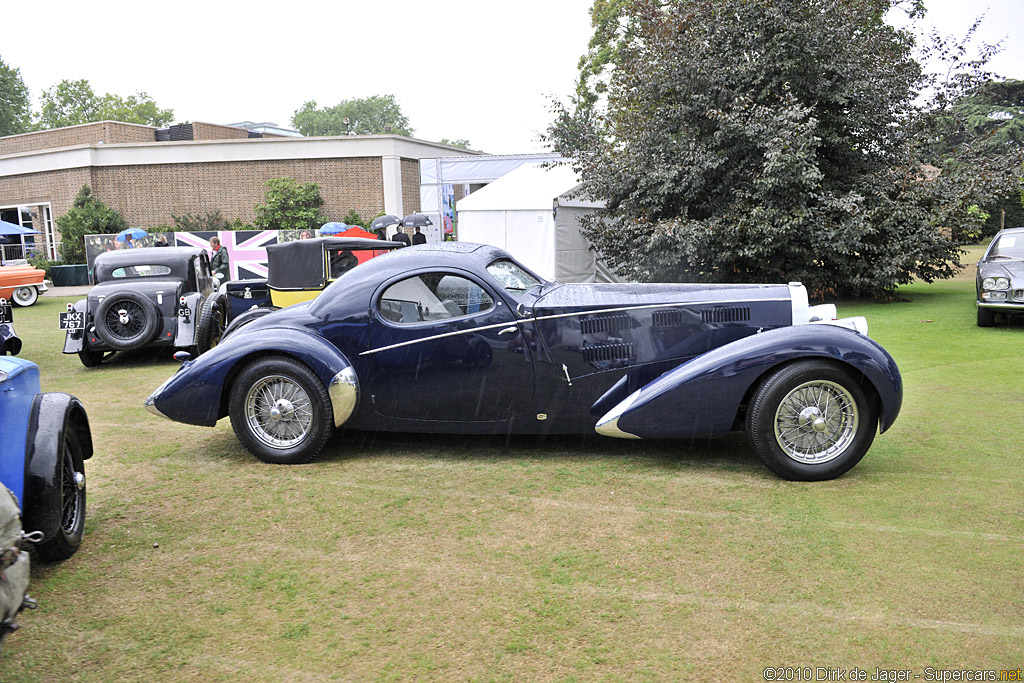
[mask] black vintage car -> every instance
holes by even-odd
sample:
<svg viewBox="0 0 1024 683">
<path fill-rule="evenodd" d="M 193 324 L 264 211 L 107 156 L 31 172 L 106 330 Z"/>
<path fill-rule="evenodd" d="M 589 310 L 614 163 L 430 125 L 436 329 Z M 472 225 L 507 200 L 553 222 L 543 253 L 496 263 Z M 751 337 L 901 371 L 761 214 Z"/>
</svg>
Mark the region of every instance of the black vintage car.
<svg viewBox="0 0 1024 683">
<path fill-rule="evenodd" d="M 997 312 L 1007 316 L 1024 315 L 1024 227 L 1001 230 L 993 239 L 977 267 L 976 287 L 977 301 L 977 325 L 981 327 L 990 327 L 994 325 Z"/>
<path fill-rule="evenodd" d="M 217 345 L 224 329 L 226 317 L 226 297 L 217 291 L 217 280 L 212 276 L 208 254 L 200 248 L 174 247 L 170 248 L 142 248 L 104 253 L 96 258 L 94 268 L 96 284 L 85 298 L 69 306 L 68 312 L 60 314 L 60 328 L 66 330 L 64 354 L 77 353 L 85 367 L 96 366 L 115 352 L 155 346 L 167 346 L 200 354 Z"/>
</svg>

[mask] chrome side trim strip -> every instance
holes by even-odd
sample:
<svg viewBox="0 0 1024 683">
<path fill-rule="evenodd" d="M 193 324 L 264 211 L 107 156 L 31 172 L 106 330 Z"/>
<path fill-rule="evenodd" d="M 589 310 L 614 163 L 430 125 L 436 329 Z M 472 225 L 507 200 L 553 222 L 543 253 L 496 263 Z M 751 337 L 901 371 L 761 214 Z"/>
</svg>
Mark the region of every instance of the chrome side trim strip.
<svg viewBox="0 0 1024 683">
<path fill-rule="evenodd" d="M 332 405 L 334 426 L 339 427 L 346 423 L 353 414 L 358 403 L 359 395 L 358 379 L 353 368 L 347 366 L 333 377 L 328 387 L 328 392 Z"/>
<path fill-rule="evenodd" d="M 642 390 L 637 390 L 630 395 L 614 407 L 596 422 L 595 430 L 598 434 L 614 438 L 634 439 L 638 440 L 642 438 L 619 428 L 618 421 L 621 417 L 636 401 L 639 397 Z"/>
<path fill-rule="evenodd" d="M 722 304 L 749 303 L 752 299 L 743 299 L 727 300 L 676 302 L 619 307 L 549 315 L 523 319 L 516 322 L 534 322 L 564 318 L 637 310 L 706 304 L 718 305 Z M 505 322 L 439 334 L 363 351 L 359 355 L 364 356 L 427 341 L 503 327 L 509 324 Z M 790 301 L 789 298 L 756 299 L 757 302 L 775 302 Z"/>
</svg>

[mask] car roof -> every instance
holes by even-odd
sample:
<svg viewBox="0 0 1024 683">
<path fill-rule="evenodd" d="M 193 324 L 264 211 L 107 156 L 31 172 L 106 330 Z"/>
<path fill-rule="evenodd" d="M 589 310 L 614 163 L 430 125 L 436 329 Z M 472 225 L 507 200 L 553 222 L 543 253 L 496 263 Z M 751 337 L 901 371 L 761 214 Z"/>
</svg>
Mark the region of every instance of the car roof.
<svg viewBox="0 0 1024 683">
<path fill-rule="evenodd" d="M 997 233 L 996 237 L 1007 234 L 1015 234 L 1024 233 L 1024 227 L 1016 227 L 1012 228 L 1006 228 Z"/>
<path fill-rule="evenodd" d="M 95 265 L 112 268 L 142 264 L 165 265 L 176 264 L 189 257 L 203 253 L 203 249 L 196 247 L 143 247 L 104 252 L 96 256 Z"/>
</svg>

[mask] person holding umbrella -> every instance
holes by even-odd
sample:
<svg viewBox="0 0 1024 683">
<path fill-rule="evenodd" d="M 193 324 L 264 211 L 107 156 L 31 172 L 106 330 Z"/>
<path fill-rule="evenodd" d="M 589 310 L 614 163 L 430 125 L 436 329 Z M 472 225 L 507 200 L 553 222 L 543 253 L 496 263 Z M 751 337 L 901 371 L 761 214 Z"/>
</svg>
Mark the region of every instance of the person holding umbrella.
<svg viewBox="0 0 1024 683">
<path fill-rule="evenodd" d="M 401 219 L 394 215 L 390 214 L 385 214 L 373 219 L 370 225 L 370 231 L 376 234 L 377 238 L 381 240 L 388 240 L 387 233 L 388 228 L 401 224 Z"/>
</svg>

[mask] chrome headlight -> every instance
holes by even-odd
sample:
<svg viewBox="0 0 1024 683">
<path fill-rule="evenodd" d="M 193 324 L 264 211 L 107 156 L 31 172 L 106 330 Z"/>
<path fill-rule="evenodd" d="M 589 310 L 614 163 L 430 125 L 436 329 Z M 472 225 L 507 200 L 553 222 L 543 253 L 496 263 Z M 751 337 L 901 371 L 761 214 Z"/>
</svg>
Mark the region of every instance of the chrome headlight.
<svg viewBox="0 0 1024 683">
<path fill-rule="evenodd" d="M 982 283 L 982 287 L 987 290 L 1005 290 L 1009 288 L 1009 280 L 1005 277 L 996 277 L 994 278 L 985 278 Z"/>
</svg>

